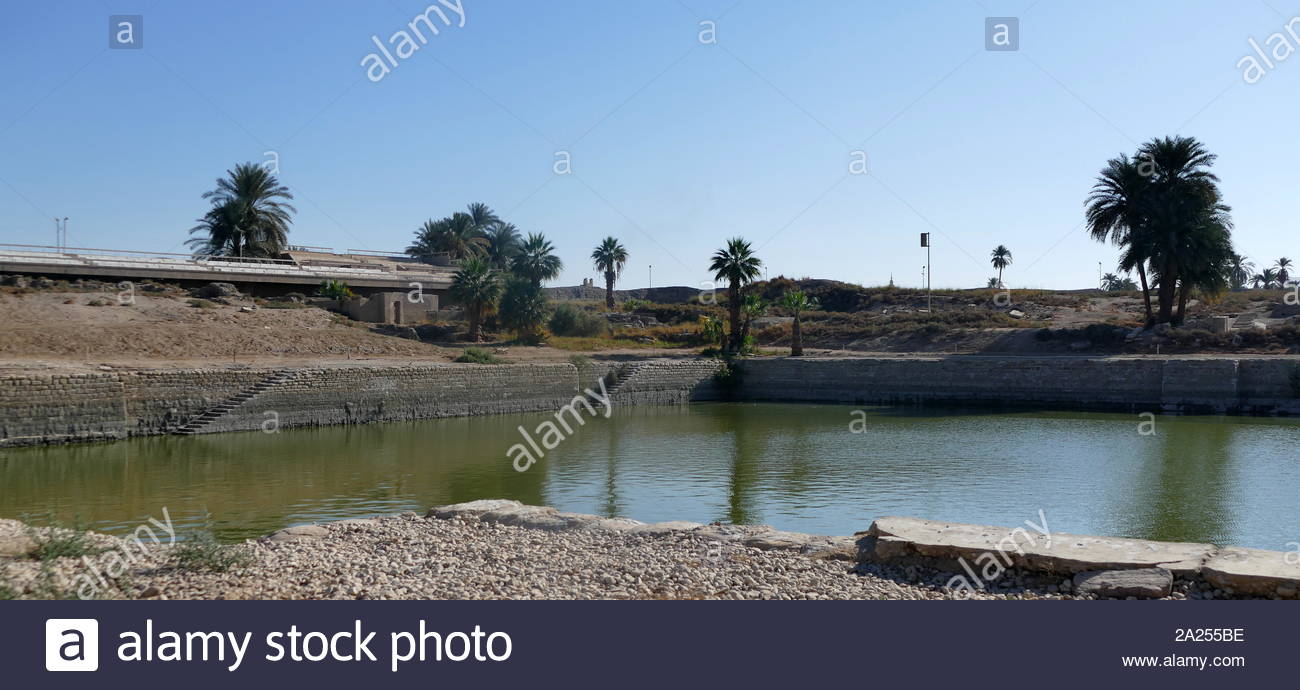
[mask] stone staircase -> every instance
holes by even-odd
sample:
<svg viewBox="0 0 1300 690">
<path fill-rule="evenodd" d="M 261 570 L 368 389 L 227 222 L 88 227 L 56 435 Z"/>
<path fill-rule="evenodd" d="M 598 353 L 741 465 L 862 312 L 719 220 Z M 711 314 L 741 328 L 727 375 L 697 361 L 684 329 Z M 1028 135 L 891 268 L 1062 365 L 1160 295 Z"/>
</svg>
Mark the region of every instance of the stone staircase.
<svg viewBox="0 0 1300 690">
<path fill-rule="evenodd" d="M 639 364 L 628 364 L 619 366 L 612 382 L 607 382 L 606 392 L 611 395 L 617 392 L 637 371 L 641 365 Z"/>
<path fill-rule="evenodd" d="M 293 375 L 293 370 L 279 370 L 204 412 L 173 431 L 176 435 L 191 435 L 200 433 L 212 423 L 226 416 L 232 411 L 270 389 L 275 387 L 287 380 Z"/>
</svg>

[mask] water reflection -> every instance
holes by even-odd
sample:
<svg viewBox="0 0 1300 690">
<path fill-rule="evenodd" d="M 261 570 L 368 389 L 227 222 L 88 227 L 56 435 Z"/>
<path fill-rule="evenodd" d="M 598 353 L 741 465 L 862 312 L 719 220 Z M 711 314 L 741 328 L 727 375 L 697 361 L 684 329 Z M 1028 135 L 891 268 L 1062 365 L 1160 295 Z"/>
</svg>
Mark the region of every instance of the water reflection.
<svg viewBox="0 0 1300 690">
<path fill-rule="evenodd" d="M 504 497 L 576 511 L 657 520 L 772 524 L 785 530 L 848 535 L 884 515 L 909 515 L 983 524 L 1017 525 L 1044 510 L 1054 531 L 1239 544 L 1279 550 L 1297 539 L 1300 423 L 1295 420 L 1232 418 L 1159 418 L 1157 436 L 1140 437 L 1134 415 L 875 408 L 867 411 L 864 434 L 849 433 L 852 407 L 815 405 L 709 404 L 688 407 L 617 409 L 611 419 L 593 419 L 525 473 L 514 471 L 505 450 L 521 439 L 516 427 L 535 428 L 542 414 L 188 437 L 156 437 L 113 443 L 0 451 L 0 517 L 55 514 L 60 520 L 123 533 L 166 507 L 182 529 L 209 525 L 227 540 L 259 535 L 289 524 L 389 513 L 488 497 Z"/>
</svg>

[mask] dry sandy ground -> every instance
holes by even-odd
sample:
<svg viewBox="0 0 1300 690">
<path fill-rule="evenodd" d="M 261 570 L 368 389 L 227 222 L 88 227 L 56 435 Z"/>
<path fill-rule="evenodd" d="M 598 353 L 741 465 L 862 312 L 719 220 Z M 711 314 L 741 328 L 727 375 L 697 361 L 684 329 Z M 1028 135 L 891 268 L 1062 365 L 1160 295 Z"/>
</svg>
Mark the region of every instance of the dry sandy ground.
<svg viewBox="0 0 1300 690">
<path fill-rule="evenodd" d="M 10 365 L 77 363 L 145 364 L 156 367 L 162 362 L 182 366 L 186 363 L 247 363 L 256 360 L 301 360 L 397 357 L 447 361 L 446 353 L 440 348 L 410 340 L 381 335 L 344 323 L 322 309 L 258 309 L 250 313 L 240 311 L 253 302 L 233 299 L 231 304 L 202 308 L 191 306 L 188 297 L 174 294 L 160 295 L 136 294 L 134 304 L 120 306 L 115 295 L 72 292 L 41 292 L 22 294 L 0 293 L 0 361 Z"/>
<path fill-rule="evenodd" d="M 253 306 L 253 301 L 234 299 L 207 309 L 191 306 L 189 296 L 179 291 L 160 294 L 136 293 L 134 305 L 119 306 L 116 293 L 80 292 L 31 292 L 16 295 L 13 290 L 0 290 L 0 375 L 26 371 L 122 369 L 283 367 L 288 366 L 344 366 L 369 363 L 449 363 L 462 352 L 464 344 L 430 344 L 373 332 L 364 324 L 356 324 L 319 308 L 283 309 L 260 308 L 248 314 L 239 308 Z M 553 348 L 485 344 L 508 362 L 565 362 L 575 353 Z M 677 349 L 637 349 L 587 353 L 591 358 L 612 360 L 691 356 L 694 352 Z"/>
</svg>

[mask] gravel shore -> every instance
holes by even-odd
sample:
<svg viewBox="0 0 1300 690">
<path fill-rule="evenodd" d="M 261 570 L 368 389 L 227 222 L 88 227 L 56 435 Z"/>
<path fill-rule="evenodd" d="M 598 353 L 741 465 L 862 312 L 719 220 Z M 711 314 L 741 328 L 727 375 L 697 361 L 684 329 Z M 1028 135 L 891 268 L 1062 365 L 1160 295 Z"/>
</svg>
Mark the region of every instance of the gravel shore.
<svg viewBox="0 0 1300 690">
<path fill-rule="evenodd" d="M 426 517 L 406 514 L 291 528 L 237 545 L 151 543 L 96 534 L 29 528 L 15 521 L 0 520 L 0 598 L 269 599 L 786 599 L 813 600 L 873 599 L 906 600 L 969 598 L 943 586 L 951 575 L 923 568 L 857 565 L 842 548 L 792 547 L 789 538 L 822 539 L 755 528 L 720 526 L 645 525 L 524 507 L 526 514 L 507 507 L 503 515 L 528 515 L 532 525 L 509 525 L 482 516 L 483 511 L 435 509 Z M 1068 581 L 1046 580 L 1010 571 L 987 591 L 975 593 L 977 599 L 1087 599 L 1070 593 Z M 1192 583 L 1178 582 L 1169 599 L 1215 598 Z M 44 545 L 45 552 L 31 551 L 35 544 L 63 544 L 62 552 Z M 553 527 L 537 527 L 540 519 Z"/>
</svg>

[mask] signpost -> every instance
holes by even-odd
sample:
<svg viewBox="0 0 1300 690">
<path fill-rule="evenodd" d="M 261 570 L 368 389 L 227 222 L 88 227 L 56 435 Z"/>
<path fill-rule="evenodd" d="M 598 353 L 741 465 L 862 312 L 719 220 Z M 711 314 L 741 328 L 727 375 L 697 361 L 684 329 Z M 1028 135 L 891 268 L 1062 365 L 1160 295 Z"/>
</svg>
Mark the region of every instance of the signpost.
<svg viewBox="0 0 1300 690">
<path fill-rule="evenodd" d="M 927 312 L 931 312 L 932 308 L 931 287 L 931 272 L 930 249 L 931 244 L 929 232 L 923 232 L 920 236 L 921 246 L 926 248 L 927 259 L 925 275 L 926 277 L 927 303 Z"/>
</svg>

